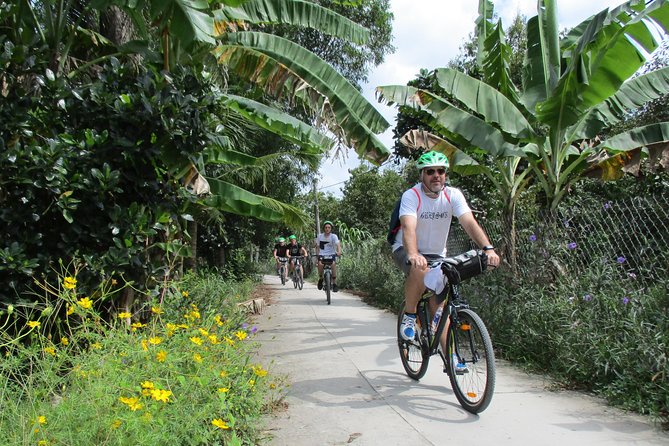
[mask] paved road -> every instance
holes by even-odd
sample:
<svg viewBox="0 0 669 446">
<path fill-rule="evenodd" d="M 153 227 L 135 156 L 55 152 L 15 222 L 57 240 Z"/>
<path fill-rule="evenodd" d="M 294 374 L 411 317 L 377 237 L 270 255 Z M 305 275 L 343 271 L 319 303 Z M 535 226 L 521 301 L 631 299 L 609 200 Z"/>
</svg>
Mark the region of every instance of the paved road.
<svg viewBox="0 0 669 446">
<path fill-rule="evenodd" d="M 669 445 L 669 434 L 656 430 L 642 418 L 607 407 L 597 399 L 575 392 L 546 390 L 551 384 L 540 377 L 528 375 L 500 360 L 497 364 L 497 382 L 495 395 L 488 409 L 476 417 L 460 407 L 436 358 L 431 362 L 427 375 L 419 382 L 411 381 L 403 372 L 396 343 L 396 319 L 394 314 L 365 305 L 357 296 L 343 292 L 333 294 L 332 305 L 326 305 L 324 292 L 317 290 L 314 284 L 307 283 L 302 291 L 294 290 L 292 284 L 281 286 L 278 277 L 266 276 L 265 282 L 278 291 L 273 302 L 257 320 L 261 360 L 274 373 L 287 374 L 290 385 L 286 399 L 288 409 L 268 419 L 268 445 L 305 446 L 342 445 L 367 446 L 473 444 L 479 446 L 496 445 Z"/>
</svg>

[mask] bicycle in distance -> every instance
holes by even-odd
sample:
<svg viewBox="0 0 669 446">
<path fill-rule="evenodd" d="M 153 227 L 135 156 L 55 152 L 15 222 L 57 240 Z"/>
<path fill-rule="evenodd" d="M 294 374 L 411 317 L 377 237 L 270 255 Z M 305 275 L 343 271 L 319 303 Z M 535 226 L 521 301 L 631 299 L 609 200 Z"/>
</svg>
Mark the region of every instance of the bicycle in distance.
<svg viewBox="0 0 669 446">
<path fill-rule="evenodd" d="M 300 288 L 298 289 L 302 291 L 304 282 L 303 277 L 303 272 L 302 261 L 305 256 L 291 256 L 291 260 L 294 264 L 292 275 L 292 280 L 295 288 Z"/>
<path fill-rule="evenodd" d="M 288 272 L 288 264 L 287 266 L 288 258 L 286 257 L 278 257 L 278 260 L 280 265 L 279 272 L 279 276 L 281 280 L 282 285 L 286 285 L 285 284 L 287 280 Z"/>
<path fill-rule="evenodd" d="M 452 389 L 461 406 L 470 413 L 476 414 L 486 409 L 491 402 L 495 385 L 495 367 L 493 347 L 488 331 L 482 320 L 471 308 L 458 289 L 460 283 L 485 271 L 487 267 L 487 256 L 482 250 L 472 250 L 463 254 L 430 264 L 430 268 L 438 268 L 447 281 L 442 292 L 437 294 L 432 290 L 426 288 L 417 307 L 416 334 L 413 340 L 405 341 L 400 334 L 400 327 L 405 309 L 405 301 L 401 305 L 397 327 L 400 356 L 404 368 L 408 376 L 417 381 L 426 374 L 430 357 L 438 354 L 443 362 L 444 372 L 448 374 Z"/>
<path fill-rule="evenodd" d="M 323 264 L 323 290 L 325 291 L 327 303 L 329 305 L 331 304 L 332 282 L 332 262 L 335 261 L 338 256 L 336 255 L 315 255 Z"/>
</svg>

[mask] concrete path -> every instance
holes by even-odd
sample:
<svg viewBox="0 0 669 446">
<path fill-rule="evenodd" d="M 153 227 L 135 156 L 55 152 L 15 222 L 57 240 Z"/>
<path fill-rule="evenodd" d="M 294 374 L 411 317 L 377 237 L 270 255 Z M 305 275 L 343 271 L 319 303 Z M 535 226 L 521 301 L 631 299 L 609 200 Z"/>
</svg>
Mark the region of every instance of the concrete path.
<svg viewBox="0 0 669 446">
<path fill-rule="evenodd" d="M 267 420 L 268 445 L 312 446 L 331 445 L 399 446 L 469 444 L 480 446 L 523 445 L 669 445 L 669 434 L 658 431 L 643 418 L 612 409 L 595 398 L 574 392 L 549 390 L 550 383 L 498 361 L 496 391 L 490 406 L 478 416 L 470 414 L 461 408 L 451 390 L 447 375 L 442 372 L 440 359 L 433 357 L 427 375 L 417 383 L 406 376 L 400 361 L 396 341 L 396 315 L 363 304 L 358 297 L 345 292 L 333 293 L 332 305 L 327 305 L 324 292 L 317 290 L 314 284 L 308 282 L 302 291 L 294 289 L 291 282 L 282 287 L 277 276 L 265 276 L 265 282 L 278 291 L 272 303 L 257 320 L 260 360 L 275 374 L 287 374 L 290 385 L 286 398 L 287 408 Z"/>
</svg>

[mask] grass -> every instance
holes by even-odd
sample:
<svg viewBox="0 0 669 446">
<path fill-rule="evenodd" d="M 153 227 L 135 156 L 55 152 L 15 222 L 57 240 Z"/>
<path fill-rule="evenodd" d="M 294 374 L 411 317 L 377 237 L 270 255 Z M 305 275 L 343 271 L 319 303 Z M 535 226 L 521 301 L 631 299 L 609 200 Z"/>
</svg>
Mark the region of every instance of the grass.
<svg viewBox="0 0 669 446">
<path fill-rule="evenodd" d="M 276 404 L 281 387 L 261 364 L 253 362 L 255 326 L 249 326 L 236 303 L 247 299 L 254 285 L 249 281 L 238 283 L 223 282 L 214 274 L 188 275 L 180 282 L 171 284 L 161 301 L 147 301 L 135 314 L 111 313 L 103 317 L 101 309 L 110 291 L 109 284 L 101 284 L 93 299 L 80 296 L 65 276 L 59 285 L 41 284 L 50 298 L 40 303 L 9 308 L 0 315 L 0 347 L 3 359 L 0 363 L 0 434 L 3 444 L 20 445 L 149 445 L 164 444 L 187 445 L 250 445 L 258 443 L 260 416 Z"/>
</svg>

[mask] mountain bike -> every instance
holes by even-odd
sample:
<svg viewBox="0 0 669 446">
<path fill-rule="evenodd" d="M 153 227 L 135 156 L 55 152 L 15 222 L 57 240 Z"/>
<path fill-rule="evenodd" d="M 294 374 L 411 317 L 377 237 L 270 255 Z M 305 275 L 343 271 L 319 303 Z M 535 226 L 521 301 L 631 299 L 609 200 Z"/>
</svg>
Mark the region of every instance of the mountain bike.
<svg viewBox="0 0 669 446">
<path fill-rule="evenodd" d="M 287 278 L 288 267 L 287 266 L 288 258 L 286 257 L 278 257 L 279 265 L 280 263 L 279 274 L 282 285 L 285 285 Z"/>
<path fill-rule="evenodd" d="M 301 262 L 304 256 L 292 256 L 290 260 L 295 259 L 293 271 L 292 276 L 292 280 L 295 288 L 299 288 L 299 290 L 302 290 L 304 281 L 303 278 L 303 270 Z"/>
<path fill-rule="evenodd" d="M 397 327 L 398 342 L 401 360 L 407 375 L 414 380 L 419 380 L 426 373 L 430 357 L 437 354 L 442 358 L 444 372 L 448 374 L 453 391 L 461 406 L 469 412 L 475 414 L 484 411 L 491 402 L 495 385 L 495 367 L 493 347 L 488 331 L 482 320 L 471 308 L 459 291 L 459 285 L 462 281 L 481 273 L 487 268 L 487 255 L 482 251 L 473 250 L 458 256 L 452 257 L 433 263 L 430 267 L 439 267 L 448 281 L 443 291 L 437 295 L 434 291 L 426 289 L 417 306 L 416 337 L 410 341 L 404 340 L 400 334 L 400 326 L 405 310 L 405 301 L 401 305 Z M 446 330 L 445 351 L 442 336 Z M 444 309 L 439 316 L 439 309 Z"/>
<path fill-rule="evenodd" d="M 320 256 L 316 256 L 323 262 L 323 290 L 325 291 L 327 303 L 329 305 L 331 304 L 332 282 L 332 262 L 336 259 L 337 255 L 324 255 Z"/>
</svg>

